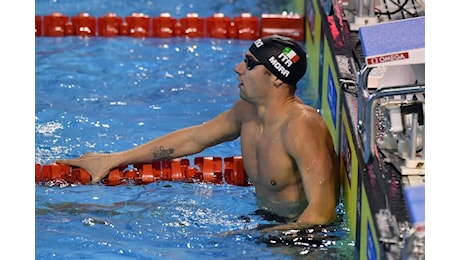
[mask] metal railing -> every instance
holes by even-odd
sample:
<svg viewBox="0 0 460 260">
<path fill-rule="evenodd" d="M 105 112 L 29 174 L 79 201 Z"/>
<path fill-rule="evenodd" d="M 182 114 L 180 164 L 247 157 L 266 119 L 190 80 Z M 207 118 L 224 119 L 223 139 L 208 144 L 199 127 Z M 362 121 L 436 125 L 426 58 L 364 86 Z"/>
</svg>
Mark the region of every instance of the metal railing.
<svg viewBox="0 0 460 260">
<path fill-rule="evenodd" d="M 380 98 L 402 95 L 421 93 L 425 93 L 425 85 L 423 84 L 402 85 L 398 86 L 391 86 L 378 88 L 370 92 L 367 86 L 367 79 L 372 67 L 364 67 L 359 74 L 358 83 L 358 118 L 357 127 L 363 148 L 363 159 L 366 164 L 371 163 L 374 156 L 374 149 L 376 136 L 376 132 L 375 128 L 376 124 L 375 117 L 376 109 L 375 109 L 377 102 Z M 400 101 L 404 103 L 404 100 Z"/>
</svg>

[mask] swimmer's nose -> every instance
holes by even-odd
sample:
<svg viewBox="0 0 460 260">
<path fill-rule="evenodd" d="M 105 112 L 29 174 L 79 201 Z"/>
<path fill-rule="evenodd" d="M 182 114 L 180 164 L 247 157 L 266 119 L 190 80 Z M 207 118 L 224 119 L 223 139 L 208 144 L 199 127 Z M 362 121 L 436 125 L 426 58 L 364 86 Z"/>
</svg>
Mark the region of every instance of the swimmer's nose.
<svg viewBox="0 0 460 260">
<path fill-rule="evenodd" d="M 243 73 L 244 69 L 244 61 L 242 61 L 236 65 L 234 69 L 235 72 L 240 75 Z"/>
</svg>

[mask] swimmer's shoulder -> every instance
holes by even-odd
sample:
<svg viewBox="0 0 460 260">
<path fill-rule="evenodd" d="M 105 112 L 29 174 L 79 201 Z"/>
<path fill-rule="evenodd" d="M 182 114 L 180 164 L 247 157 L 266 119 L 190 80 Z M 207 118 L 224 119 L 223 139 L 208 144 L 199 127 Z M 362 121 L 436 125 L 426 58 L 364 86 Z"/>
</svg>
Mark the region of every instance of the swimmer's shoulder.
<svg viewBox="0 0 460 260">
<path fill-rule="evenodd" d="M 321 116 L 317 110 L 313 107 L 303 102 L 299 97 L 295 96 L 295 101 L 296 99 L 295 105 L 292 107 L 294 111 L 298 112 L 298 113 L 293 113 L 292 115 L 295 117 L 299 116 L 299 114 L 297 114 L 300 113 L 300 115 L 306 115 L 309 117 L 321 117 Z"/>
<path fill-rule="evenodd" d="M 290 115 L 287 119 L 289 122 L 289 131 L 293 131 L 295 132 L 302 131 L 306 131 L 311 132 L 312 130 L 319 131 L 323 131 L 327 129 L 327 125 L 320 113 L 313 107 L 307 104 L 301 103 L 297 103 L 293 108 L 292 113 L 287 113 Z"/>
</svg>

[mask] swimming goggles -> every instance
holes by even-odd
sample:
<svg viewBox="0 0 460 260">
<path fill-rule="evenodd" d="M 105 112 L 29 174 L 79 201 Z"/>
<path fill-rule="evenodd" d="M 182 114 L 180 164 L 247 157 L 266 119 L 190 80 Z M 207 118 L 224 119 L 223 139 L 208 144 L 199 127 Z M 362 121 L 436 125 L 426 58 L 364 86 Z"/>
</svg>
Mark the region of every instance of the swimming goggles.
<svg viewBox="0 0 460 260">
<path fill-rule="evenodd" d="M 264 64 L 260 62 L 258 62 L 252 59 L 248 56 L 247 55 L 244 59 L 244 61 L 246 64 L 248 70 L 252 70 L 255 66 L 262 65 Z"/>
</svg>

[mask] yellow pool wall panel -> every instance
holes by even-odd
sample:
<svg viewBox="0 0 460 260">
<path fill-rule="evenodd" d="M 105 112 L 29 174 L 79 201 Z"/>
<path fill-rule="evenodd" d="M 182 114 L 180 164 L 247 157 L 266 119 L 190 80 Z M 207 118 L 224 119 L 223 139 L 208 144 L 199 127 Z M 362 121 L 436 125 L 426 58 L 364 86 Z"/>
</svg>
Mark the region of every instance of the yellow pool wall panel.
<svg viewBox="0 0 460 260">
<path fill-rule="evenodd" d="M 361 217 L 360 238 L 361 236 L 359 247 L 359 259 L 370 259 L 375 260 L 381 259 L 381 255 L 380 250 L 381 249 L 379 240 L 378 240 L 374 222 L 369 203 L 366 193 L 366 189 L 363 184 L 361 191 Z"/>
<path fill-rule="evenodd" d="M 347 218 L 351 231 L 352 239 L 356 241 L 356 234 L 357 226 L 356 218 L 357 220 L 358 198 L 358 160 L 357 151 L 353 140 L 349 121 L 345 113 L 342 113 L 343 130 L 342 131 L 343 136 L 342 140 L 340 157 L 341 159 L 341 165 L 340 167 L 343 178 L 342 184 L 344 200 L 344 205 L 346 210 Z M 342 110 L 346 109 L 342 105 Z"/>
</svg>

